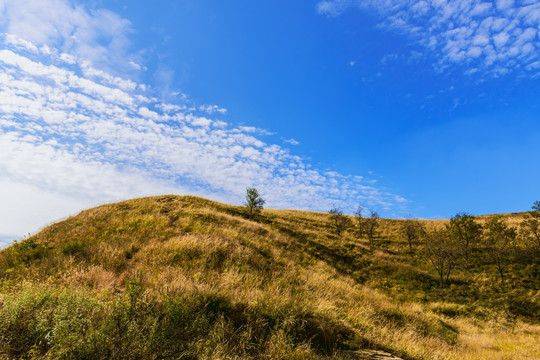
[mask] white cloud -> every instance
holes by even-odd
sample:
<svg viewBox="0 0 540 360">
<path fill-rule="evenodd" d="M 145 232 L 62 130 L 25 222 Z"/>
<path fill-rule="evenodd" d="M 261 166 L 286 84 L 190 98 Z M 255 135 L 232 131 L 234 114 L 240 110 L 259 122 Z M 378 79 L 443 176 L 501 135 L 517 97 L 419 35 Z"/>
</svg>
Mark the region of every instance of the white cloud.
<svg viewBox="0 0 540 360">
<path fill-rule="evenodd" d="M 136 63 L 133 61 L 129 61 L 128 64 L 130 67 L 138 71 L 146 71 L 147 69 L 147 68 L 140 65 L 141 64 Z"/>
<path fill-rule="evenodd" d="M 317 8 L 318 12 L 326 14 L 333 16 L 336 16 L 340 14 L 350 6 L 354 2 L 350 0 L 333 0 L 331 1 L 321 1 L 317 4 Z"/>
<path fill-rule="evenodd" d="M 17 48 L 21 48 L 34 53 L 38 53 L 39 49 L 32 43 L 11 34 L 6 34 L 5 37 L 5 42 Z"/>
<path fill-rule="evenodd" d="M 58 57 L 66 63 L 71 65 L 76 64 L 76 58 L 68 54 L 64 53 L 63 53 Z"/>
<path fill-rule="evenodd" d="M 413 41 L 422 45 L 438 58 L 437 68 L 444 69 L 451 65 L 463 65 L 465 73 L 474 68 L 482 70 L 484 74 L 498 75 L 518 71 L 535 71 L 533 64 L 540 59 L 540 40 L 538 33 L 540 26 L 540 2 L 536 0 L 499 0 L 492 2 L 477 0 L 457 0 L 453 1 L 439 0 L 349 0 L 327 0 L 318 2 L 317 11 L 330 16 L 337 16 L 352 6 L 376 13 L 382 18 L 380 26 L 408 35 Z M 537 72 L 533 72 L 532 76 L 536 76 Z"/>
<path fill-rule="evenodd" d="M 223 115 L 227 113 L 227 109 L 223 108 L 218 107 L 220 106 L 214 105 L 200 105 L 198 109 L 207 113 L 207 114 L 211 114 L 218 113 Z"/>
<path fill-rule="evenodd" d="M 139 59 L 137 55 L 128 51 L 130 46 L 129 36 L 132 31 L 130 22 L 107 9 L 95 9 L 91 10 L 70 0 L 0 0 L 0 25 L 5 33 L 11 34 L 24 41 L 46 47 L 60 52 L 69 54 L 81 60 L 88 60 L 98 66 L 121 74 L 130 62 L 139 63 Z"/>
<path fill-rule="evenodd" d="M 255 135 L 270 134 L 264 130 L 249 126 L 234 127 L 210 117 L 212 113 L 222 113 L 221 108 L 213 105 L 198 107 L 165 103 L 147 95 L 139 84 L 122 80 L 79 60 L 73 65 L 63 53 L 39 50 L 38 54 L 4 42 L 5 48 L 0 51 L 0 171 L 2 175 L 2 210 L 10 216 L 0 214 L 0 227 L 3 233 L 20 234 L 35 230 L 40 226 L 87 206 L 131 197 L 162 193 L 192 193 L 225 201 L 240 203 L 245 187 L 254 186 L 260 189 L 272 207 L 297 208 L 325 210 L 333 203 L 355 204 L 359 202 L 386 207 L 401 204 L 394 195 L 375 187 L 368 179 L 318 171 L 280 146 L 261 141 Z M 26 206 L 33 198 L 37 206 Z M 289 144 L 297 143 L 291 138 Z"/>
<path fill-rule="evenodd" d="M 303 158 L 293 155 L 283 147 L 260 140 L 259 135 L 274 135 L 266 130 L 250 126 L 234 126 L 213 117 L 225 115 L 227 110 L 216 105 L 193 105 L 185 94 L 175 94 L 179 102 L 163 101 L 148 93 L 150 86 L 124 78 L 118 68 L 143 69 L 140 60 L 128 52 L 130 28 L 129 22 L 108 10 L 92 10 L 74 4 L 68 0 L 0 0 L 0 58 L 0 199 L 0 238 L 4 240 L 3 234 L 25 234 L 83 208 L 106 202 L 133 197 L 164 193 L 195 194 L 233 203 L 241 203 L 246 186 L 255 186 L 261 191 L 271 207 L 327 210 L 333 203 L 353 206 L 357 203 L 381 207 L 402 206 L 401 198 L 382 189 L 366 178 L 323 172 L 314 168 Z"/>
<path fill-rule="evenodd" d="M 285 139 L 284 142 L 289 144 L 295 146 L 300 144 L 301 143 L 296 140 L 291 138 L 292 139 Z"/>
<path fill-rule="evenodd" d="M 510 38 L 510 36 L 506 33 L 504 31 L 493 36 L 493 40 L 497 48 L 501 48 L 505 46 L 508 42 Z"/>
<path fill-rule="evenodd" d="M 496 3 L 497 8 L 500 10 L 506 10 L 512 8 L 514 5 L 515 0 L 497 0 Z"/>
</svg>

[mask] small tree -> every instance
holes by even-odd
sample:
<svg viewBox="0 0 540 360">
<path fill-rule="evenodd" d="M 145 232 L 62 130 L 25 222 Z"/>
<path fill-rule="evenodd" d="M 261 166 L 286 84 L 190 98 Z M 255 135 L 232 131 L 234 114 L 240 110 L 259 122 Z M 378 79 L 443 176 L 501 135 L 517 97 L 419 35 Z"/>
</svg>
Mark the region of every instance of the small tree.
<svg viewBox="0 0 540 360">
<path fill-rule="evenodd" d="M 529 211 L 528 217 L 520 224 L 520 234 L 530 243 L 532 243 L 537 250 L 540 250 L 540 201 L 536 201 L 532 207 L 532 211 Z"/>
<path fill-rule="evenodd" d="M 330 217 L 330 221 L 337 235 L 340 236 L 342 232 L 348 229 L 352 224 L 351 220 L 345 215 L 344 215 L 342 210 L 338 207 L 333 206 L 329 211 Z"/>
<path fill-rule="evenodd" d="M 532 204 L 534 205 L 530 208 L 532 209 L 531 213 L 533 213 L 535 217 L 540 218 L 540 201 L 536 201 Z"/>
<path fill-rule="evenodd" d="M 362 214 L 364 209 L 362 206 L 358 205 L 357 209 L 354 211 L 354 215 L 356 220 L 357 231 L 360 238 L 362 237 L 365 231 L 365 219 Z"/>
<path fill-rule="evenodd" d="M 513 227 L 509 227 L 499 215 L 490 219 L 486 225 L 487 233 L 485 234 L 486 252 L 488 257 L 495 265 L 500 276 L 501 281 L 504 282 L 505 271 L 513 263 L 516 247 L 515 249 L 516 229 Z"/>
<path fill-rule="evenodd" d="M 425 232 L 424 226 L 418 220 L 410 218 L 406 220 L 403 224 L 403 228 L 402 230 L 406 237 L 408 242 L 409 250 L 410 255 L 412 256 L 414 252 L 413 247 L 416 242 L 422 237 Z"/>
<path fill-rule="evenodd" d="M 261 197 L 257 189 L 248 187 L 247 189 L 246 187 L 246 201 L 244 205 L 249 209 L 249 218 L 251 219 L 256 211 L 263 209 L 263 205 L 264 205 L 266 201 Z"/>
<path fill-rule="evenodd" d="M 440 286 L 443 288 L 448 285 L 451 273 L 457 266 L 463 254 L 463 248 L 450 233 L 447 229 L 440 229 L 427 232 L 424 237 L 425 251 L 427 257 L 435 268 L 439 277 Z"/>
<path fill-rule="evenodd" d="M 377 228 L 380 226 L 379 221 L 380 217 L 377 211 L 373 210 L 369 210 L 370 216 L 364 220 L 365 224 L 365 230 L 368 236 L 370 247 L 373 248 L 374 246 L 374 240 L 376 236 L 377 232 Z"/>
<path fill-rule="evenodd" d="M 460 242 L 464 248 L 464 253 L 466 258 L 468 258 L 470 247 L 478 242 L 482 235 L 482 226 L 475 221 L 473 216 L 465 212 L 461 212 L 456 214 L 455 216 L 450 219 L 450 222 L 447 226 L 448 232 Z"/>
</svg>

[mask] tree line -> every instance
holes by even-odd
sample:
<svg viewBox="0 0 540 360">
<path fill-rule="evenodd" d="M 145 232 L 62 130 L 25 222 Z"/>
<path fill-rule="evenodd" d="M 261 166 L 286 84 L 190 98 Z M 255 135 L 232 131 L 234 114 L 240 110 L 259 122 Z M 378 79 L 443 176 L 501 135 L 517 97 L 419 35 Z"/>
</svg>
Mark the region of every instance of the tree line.
<svg viewBox="0 0 540 360">
<path fill-rule="evenodd" d="M 407 243 L 407 251 L 411 257 L 420 256 L 427 260 L 437 273 L 440 286 L 444 288 L 449 285 L 452 273 L 459 268 L 468 269 L 480 260 L 485 263 L 493 265 L 496 270 L 498 279 L 504 283 L 508 268 L 519 261 L 526 260 L 540 261 L 540 201 L 536 201 L 517 227 L 509 225 L 501 215 L 492 216 L 482 221 L 478 218 L 465 212 L 456 213 L 444 227 L 429 229 L 419 220 L 411 218 L 404 220 L 401 225 L 400 231 Z M 345 215 L 341 208 L 333 206 L 329 211 L 329 224 L 335 234 L 339 237 L 345 232 L 352 231 L 358 238 L 367 239 L 371 250 L 378 246 L 377 242 L 380 238 L 381 219 L 377 211 L 358 206 L 352 217 Z M 255 188 L 247 188 L 245 205 L 250 219 L 263 208 L 265 201 Z M 470 257 L 474 250 L 475 258 Z"/>
<path fill-rule="evenodd" d="M 401 236 L 407 241 L 407 250 L 410 256 L 421 256 L 429 262 L 437 273 L 440 287 L 448 287 L 452 273 L 458 268 L 467 269 L 480 261 L 493 265 L 496 270 L 498 279 L 504 283 L 506 279 L 509 267 L 518 262 L 524 260 L 540 261 L 540 201 L 536 201 L 517 227 L 509 225 L 500 214 L 483 220 L 464 212 L 458 213 L 443 227 L 431 229 L 427 229 L 421 221 L 411 218 L 403 221 L 400 228 Z M 355 212 L 353 218 L 346 216 L 340 208 L 332 207 L 329 211 L 329 224 L 335 234 L 339 236 L 346 231 L 352 231 L 358 238 L 367 239 L 371 249 L 375 248 L 380 237 L 381 219 L 376 211 L 359 206 Z M 471 257 L 473 250 L 475 257 Z M 368 216 L 363 216 L 366 211 Z"/>
</svg>

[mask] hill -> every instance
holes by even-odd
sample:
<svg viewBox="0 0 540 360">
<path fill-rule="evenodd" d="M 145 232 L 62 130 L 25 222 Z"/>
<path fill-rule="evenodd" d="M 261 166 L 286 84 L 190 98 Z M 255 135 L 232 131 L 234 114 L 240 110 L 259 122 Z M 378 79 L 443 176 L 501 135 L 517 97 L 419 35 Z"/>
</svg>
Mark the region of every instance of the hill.
<svg viewBox="0 0 540 360">
<path fill-rule="evenodd" d="M 374 359 L 378 350 L 405 359 L 531 359 L 540 357 L 540 286 L 538 257 L 527 258 L 509 265 L 507 280 L 498 282 L 496 268 L 473 249 L 470 255 L 475 261 L 473 267 L 459 267 L 451 276 L 448 286 L 441 288 L 432 264 L 418 251 L 411 255 L 402 230 L 404 221 L 381 219 L 375 247 L 370 247 L 367 239 L 350 229 L 337 236 L 328 213 L 266 209 L 249 220 L 245 209 L 190 196 L 161 196 L 131 200 L 90 209 L 46 228 L 39 233 L 0 251 L 0 356 L 7 359 L 328 359 Z M 427 228 L 438 229 L 449 221 L 419 221 Z M 509 222 L 518 223 L 525 214 L 509 214 L 504 217 Z"/>
</svg>

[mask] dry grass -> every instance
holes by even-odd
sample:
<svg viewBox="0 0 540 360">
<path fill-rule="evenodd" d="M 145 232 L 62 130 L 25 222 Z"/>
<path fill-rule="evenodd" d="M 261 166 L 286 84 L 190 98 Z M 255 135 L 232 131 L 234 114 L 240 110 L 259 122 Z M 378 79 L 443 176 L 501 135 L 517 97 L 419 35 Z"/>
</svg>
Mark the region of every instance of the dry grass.
<svg viewBox="0 0 540 360">
<path fill-rule="evenodd" d="M 201 337 L 193 356 L 206 359 L 238 358 L 299 359 L 348 357 L 362 349 L 381 349 L 408 359 L 530 359 L 539 356 L 540 326 L 509 316 L 503 303 L 504 291 L 487 290 L 482 296 L 478 297 L 479 284 L 488 289 L 489 276 L 473 278 L 464 272 L 457 273 L 451 289 L 438 289 L 435 275 L 427 262 L 418 256 L 409 256 L 399 220 L 382 220 L 377 249 L 371 250 L 366 240 L 349 231 L 339 237 L 333 233 L 327 214 L 303 211 L 265 210 L 251 220 L 247 219 L 244 209 L 194 197 L 163 196 L 132 200 L 91 209 L 47 228 L 35 236 L 0 252 L 0 331 L 14 329 L 11 312 L 16 306 L 23 307 L 44 292 L 59 294 L 74 288 L 79 300 L 97 304 L 88 327 L 98 329 L 103 319 L 94 314 L 101 311 L 113 317 L 115 306 L 133 297 L 133 283 L 142 288 L 141 302 L 154 310 L 175 299 L 222 299 L 217 309 L 192 336 Z M 29 358 L 57 357 L 62 345 L 54 345 L 50 347 L 31 347 L 18 355 Z M 429 229 L 444 226 L 445 220 L 421 220 Z M 15 349 L 0 344 L 0 353 L 9 358 Z M 522 214 L 507 216 L 517 224 Z M 139 321 L 146 324 L 150 314 Z M 59 311 L 52 307 L 41 311 Z"/>
<path fill-rule="evenodd" d="M 459 319 L 453 323 L 460 329 L 459 341 L 462 347 L 461 358 L 465 359 L 506 360 L 523 360 L 536 359 L 540 358 L 540 326 L 520 322 L 508 327 L 501 327 L 500 323 L 492 322 L 487 322 L 479 326 L 470 322 L 465 319 Z"/>
</svg>

